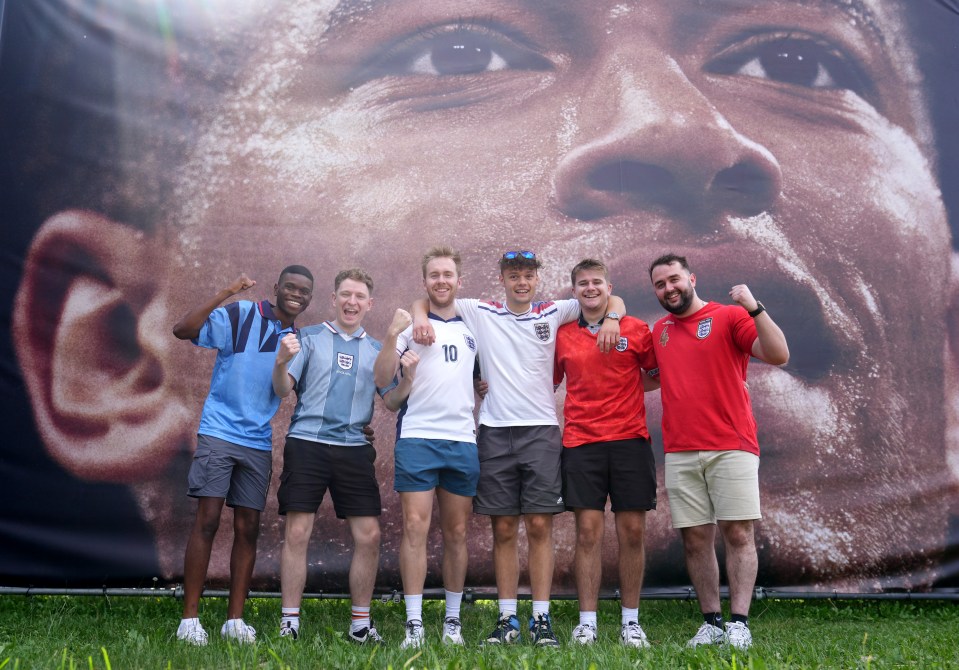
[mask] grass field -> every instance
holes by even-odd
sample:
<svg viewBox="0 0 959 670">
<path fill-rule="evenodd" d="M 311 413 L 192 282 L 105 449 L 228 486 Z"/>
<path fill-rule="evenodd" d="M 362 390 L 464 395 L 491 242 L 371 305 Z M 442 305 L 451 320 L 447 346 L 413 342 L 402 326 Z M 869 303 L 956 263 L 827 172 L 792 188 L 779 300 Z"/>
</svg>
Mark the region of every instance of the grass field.
<svg viewBox="0 0 959 670">
<path fill-rule="evenodd" d="M 754 647 L 747 655 L 717 648 L 686 651 L 684 644 L 701 622 L 695 602 L 649 601 L 641 605 L 641 621 L 652 643 L 651 650 L 627 650 L 618 645 L 619 607 L 617 602 L 602 601 L 599 616 L 600 641 L 592 647 L 576 648 L 567 641 L 578 619 L 576 601 L 554 601 L 552 610 L 561 649 L 535 649 L 527 643 L 503 648 L 480 647 L 478 643 L 496 619 L 495 601 L 482 601 L 464 606 L 463 617 L 466 648 L 446 648 L 437 643 L 443 603 L 426 601 L 423 614 L 431 644 L 417 652 L 399 650 L 405 615 L 402 603 L 373 603 L 373 617 L 388 643 L 379 648 L 356 647 L 343 638 L 349 616 L 349 602 L 337 600 L 310 600 L 304 604 L 302 634 L 296 643 L 278 637 L 279 600 L 255 599 L 248 604 L 246 620 L 259 631 L 256 645 L 227 644 L 218 634 L 226 612 L 226 600 L 211 597 L 201 602 L 201 618 L 212 639 L 207 648 L 188 647 L 174 638 L 182 604 L 175 598 L 46 596 L 0 596 L 0 668 L 114 669 L 139 668 L 351 668 L 438 669 L 549 668 L 578 669 L 635 668 L 959 668 L 959 603 L 931 601 L 808 601 L 764 600 L 754 603 L 750 622 L 754 637 Z M 528 615 L 529 602 L 520 603 L 521 617 Z"/>
</svg>

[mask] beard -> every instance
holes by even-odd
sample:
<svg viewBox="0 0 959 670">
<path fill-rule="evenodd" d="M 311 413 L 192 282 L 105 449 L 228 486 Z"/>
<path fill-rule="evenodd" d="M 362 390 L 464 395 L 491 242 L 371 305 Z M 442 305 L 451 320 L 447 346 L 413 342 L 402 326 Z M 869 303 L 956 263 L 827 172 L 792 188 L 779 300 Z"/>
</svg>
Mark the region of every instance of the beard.
<svg viewBox="0 0 959 670">
<path fill-rule="evenodd" d="M 670 305 L 666 299 L 661 300 L 659 301 L 662 307 L 671 313 L 679 315 L 687 311 L 692 304 L 695 294 L 692 286 L 688 286 L 687 288 L 682 290 L 680 294 L 680 301 L 674 305 Z"/>
</svg>

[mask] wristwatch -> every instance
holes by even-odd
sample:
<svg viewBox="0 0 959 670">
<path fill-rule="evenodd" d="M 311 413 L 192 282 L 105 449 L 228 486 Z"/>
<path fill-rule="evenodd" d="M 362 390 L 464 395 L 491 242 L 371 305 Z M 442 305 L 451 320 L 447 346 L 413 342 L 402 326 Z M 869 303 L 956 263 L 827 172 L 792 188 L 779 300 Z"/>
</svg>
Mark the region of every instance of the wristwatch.
<svg viewBox="0 0 959 670">
<path fill-rule="evenodd" d="M 620 320 L 621 316 L 617 312 L 613 311 L 606 314 L 605 317 L 606 319 L 619 320 Z"/>
<path fill-rule="evenodd" d="M 761 302 L 757 301 L 757 308 L 753 310 L 748 312 L 749 316 L 754 318 L 766 310 L 765 306 Z"/>
</svg>

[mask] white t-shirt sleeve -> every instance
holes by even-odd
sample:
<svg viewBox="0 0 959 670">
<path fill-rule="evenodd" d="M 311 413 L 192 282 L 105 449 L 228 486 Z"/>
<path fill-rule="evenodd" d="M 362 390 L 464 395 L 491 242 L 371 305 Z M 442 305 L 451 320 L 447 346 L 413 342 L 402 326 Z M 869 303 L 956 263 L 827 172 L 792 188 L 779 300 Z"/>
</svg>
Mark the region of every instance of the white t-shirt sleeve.
<svg viewBox="0 0 959 670">
<path fill-rule="evenodd" d="M 558 309 L 559 319 L 559 324 L 565 324 L 577 320 L 581 312 L 581 308 L 577 299 L 567 299 L 555 301 Z"/>
</svg>

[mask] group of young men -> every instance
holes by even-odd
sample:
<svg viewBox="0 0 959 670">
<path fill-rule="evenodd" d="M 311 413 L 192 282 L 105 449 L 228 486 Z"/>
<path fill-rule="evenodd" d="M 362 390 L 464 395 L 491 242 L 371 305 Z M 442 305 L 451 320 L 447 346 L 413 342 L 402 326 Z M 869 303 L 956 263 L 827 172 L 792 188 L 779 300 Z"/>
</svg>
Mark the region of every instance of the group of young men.
<svg viewBox="0 0 959 670">
<path fill-rule="evenodd" d="M 731 644 L 746 650 L 752 642 L 747 619 L 757 566 L 752 522 L 760 517 L 758 478 L 759 449 L 746 380 L 748 358 L 784 365 L 789 355 L 784 334 L 744 284 L 731 288 L 732 306 L 706 302 L 696 295 L 696 280 L 684 257 L 669 254 L 652 262 L 649 273 L 659 302 L 669 313 L 652 327 L 626 313 L 602 261 L 584 259 L 571 270 L 573 299 L 535 302 L 541 262 L 532 251 L 507 251 L 498 262 L 506 302 L 455 298 L 462 281 L 459 254 L 449 247 L 434 247 L 423 256 L 422 269 L 426 297 L 395 313 L 381 347 L 360 325 L 371 306 L 373 281 L 363 270 L 344 270 L 334 279 L 333 320 L 298 330 L 292 324 L 312 299 L 313 277 L 303 266 L 287 266 L 274 289 L 276 302 L 218 304 L 255 284 L 244 276 L 186 316 L 173 328 L 176 336 L 219 351 L 189 479 L 189 495 L 199 498 L 196 521 L 186 549 L 183 616 L 176 636 L 199 645 L 208 641 L 196 612 L 223 503 L 235 508 L 229 613 L 222 636 L 252 642 L 257 634 L 241 617 L 251 579 L 260 513 L 264 508 L 272 468 L 270 422 L 282 398 L 295 390 L 298 397 L 286 441 L 278 498 L 280 514 L 287 516 L 281 558 L 282 615 L 279 635 L 297 638 L 300 630 L 299 610 L 306 581 L 307 550 L 316 512 L 328 488 L 338 517 L 348 521 L 354 544 L 349 580 L 353 616 L 348 638 L 358 643 L 383 642 L 369 615 L 380 549 L 380 494 L 374 466 L 376 453 L 363 430 L 372 418 L 375 394 L 397 415 L 394 483 L 404 510 L 400 565 L 407 619 L 403 648 L 417 648 L 427 639 L 421 610 L 427 570 L 426 543 L 436 496 L 443 539 L 442 575 L 447 605 L 440 639 L 446 644 L 464 644 L 460 614 L 468 560 L 466 534 L 471 512 L 490 516 L 499 617 L 485 644 L 509 644 L 522 637 L 518 614 L 520 521 L 525 525 L 532 607 L 527 630 L 534 645 L 558 646 L 549 611 L 554 562 L 553 515 L 571 509 L 576 517 L 575 574 L 581 617 L 571 636 L 575 644 L 596 641 L 605 506 L 610 500 L 619 547 L 619 579 L 622 602 L 621 644 L 639 648 L 649 646 L 638 613 L 644 566 L 645 514 L 656 507 L 656 468 L 645 417 L 644 392 L 661 387 L 667 488 L 673 525 L 681 530 L 689 573 L 705 620 L 689 644 Z M 725 543 L 732 619 L 722 620 L 715 531 L 717 524 Z M 553 390 L 565 379 L 564 428 L 560 430 Z M 474 414 L 474 368 L 478 359 L 482 400 L 477 429 Z"/>
</svg>

